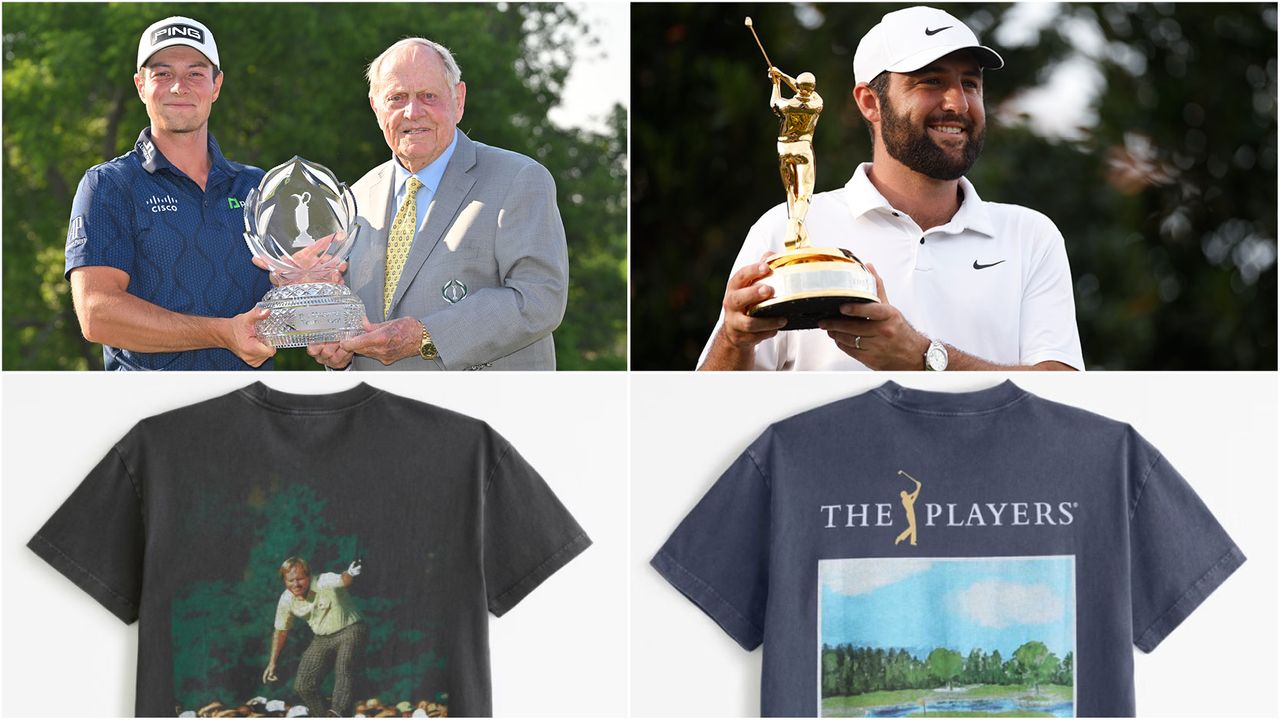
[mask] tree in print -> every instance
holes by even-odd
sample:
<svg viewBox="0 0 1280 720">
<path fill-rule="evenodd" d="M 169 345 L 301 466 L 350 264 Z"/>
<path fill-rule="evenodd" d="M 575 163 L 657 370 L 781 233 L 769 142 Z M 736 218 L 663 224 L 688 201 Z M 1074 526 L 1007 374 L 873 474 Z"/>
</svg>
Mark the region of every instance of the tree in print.
<svg viewBox="0 0 1280 720">
<path fill-rule="evenodd" d="M 1014 661 L 1016 665 L 1018 675 L 1023 679 L 1024 683 L 1033 685 L 1035 693 L 1039 694 L 1039 686 L 1041 682 L 1056 677 L 1060 671 L 1059 659 L 1042 643 L 1037 641 L 1031 641 L 1021 646 L 1014 653 Z"/>
<path fill-rule="evenodd" d="M 822 652 L 822 694 L 823 698 L 856 695 L 870 692 L 933 688 L 944 682 L 950 690 L 956 685 L 1031 685 L 1037 695 L 1043 682 L 1071 687 L 1074 681 L 1074 654 L 1069 651 L 1061 661 L 1040 641 L 1030 641 L 1017 648 L 1007 661 L 998 649 L 987 653 L 981 648 L 972 648 L 966 656 L 949 648 L 935 648 L 921 660 L 905 649 L 857 647 L 850 644 L 824 645 Z"/>
<path fill-rule="evenodd" d="M 952 690 L 952 680 L 961 674 L 963 667 L 963 660 L 960 654 L 945 648 L 935 648 L 929 655 L 926 662 L 931 677 L 936 678 L 939 682 L 946 683 L 948 690 Z"/>
</svg>

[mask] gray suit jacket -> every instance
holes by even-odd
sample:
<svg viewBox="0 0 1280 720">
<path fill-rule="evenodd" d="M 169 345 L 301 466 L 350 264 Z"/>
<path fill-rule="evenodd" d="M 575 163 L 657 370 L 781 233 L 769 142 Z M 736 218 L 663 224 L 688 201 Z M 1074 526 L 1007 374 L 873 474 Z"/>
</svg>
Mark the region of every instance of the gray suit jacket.
<svg viewBox="0 0 1280 720">
<path fill-rule="evenodd" d="M 371 170 L 351 187 L 357 202 L 359 235 L 350 256 L 346 283 L 360 298 L 371 322 L 413 316 L 429 330 L 440 354 L 433 362 L 414 356 L 387 366 L 373 359 L 356 356 L 353 369 L 438 370 L 482 369 L 555 370 L 553 331 L 563 319 L 568 294 L 568 263 L 565 233 L 556 202 L 554 180 L 546 169 L 527 156 L 474 142 L 459 131 L 458 143 L 427 211 L 426 223 L 415 237 L 387 316 L 383 317 L 386 244 L 394 215 L 394 159 Z M 444 297 L 449 285 L 455 303 Z M 466 295 L 457 300 L 462 285 Z"/>
</svg>

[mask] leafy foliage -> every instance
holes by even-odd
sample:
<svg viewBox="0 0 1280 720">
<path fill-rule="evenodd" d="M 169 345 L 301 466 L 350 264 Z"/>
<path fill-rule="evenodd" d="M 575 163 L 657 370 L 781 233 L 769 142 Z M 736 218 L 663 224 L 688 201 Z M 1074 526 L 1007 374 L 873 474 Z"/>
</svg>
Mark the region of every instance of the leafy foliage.
<svg viewBox="0 0 1280 720">
<path fill-rule="evenodd" d="M 1276 365 L 1276 41 L 1275 4 L 1140 4 L 1056 5 L 1048 22 L 1029 26 L 1019 18 L 1029 7 L 999 4 L 943 5 L 1001 53 L 1007 66 L 989 73 L 985 85 L 988 132 L 985 151 L 969 175 L 984 200 L 1025 205 L 1049 215 L 1065 236 L 1073 275 L 1078 323 L 1087 367 L 1119 369 L 1274 369 Z M 633 328 L 638 338 L 632 365 L 638 369 L 692 369 L 716 321 L 731 265 L 750 226 L 765 210 L 785 200 L 776 175 L 775 130 L 765 64 L 743 23 L 749 14 L 772 61 L 787 73 L 814 72 L 826 107 L 815 136 L 819 191 L 838 189 L 871 154 L 869 138 L 852 98 L 852 60 L 859 38 L 897 4 L 749 4 L 635 5 L 632 16 L 633 117 Z M 1066 109 L 1084 108 L 1088 121 L 1067 136 L 1048 135 L 1017 108 L 1027 92 L 1047 81 L 1055 70 L 1070 67 L 1097 74 L 1100 91 L 1054 98 Z M 1015 27 L 1031 28 L 1003 44 L 995 39 Z"/>
<path fill-rule="evenodd" d="M 931 677 L 947 685 L 950 690 L 952 680 L 960 674 L 963 668 L 963 658 L 957 652 L 944 648 L 935 648 L 929 655 L 925 662 Z"/>
<path fill-rule="evenodd" d="M 1069 651 L 1061 662 L 1042 642 L 1030 641 L 1015 650 L 1012 659 L 1005 661 L 998 650 L 987 653 L 976 647 L 966 656 L 948 648 L 933 648 L 923 661 L 905 649 L 857 647 L 848 644 L 824 645 L 822 652 L 822 697 L 840 697 L 873 692 L 931 688 L 940 683 L 946 683 L 949 690 L 955 681 L 963 685 L 1008 685 L 1033 684 L 1038 693 L 1040 683 L 1047 682 L 1067 686 L 1074 685 L 1073 654 Z"/>
<path fill-rule="evenodd" d="M 372 7 L 355 3 L 314 4 L 232 3 L 184 6 L 183 12 L 206 22 L 217 36 L 226 78 L 209 127 L 230 159 L 269 168 L 296 154 L 321 162 L 350 184 L 390 155 L 368 103 L 363 68 L 381 51 L 400 38 L 417 33 L 444 43 L 455 53 L 468 86 L 466 114 L 459 126 L 475 140 L 527 154 L 546 166 L 556 179 L 559 207 L 567 232 L 570 263 L 570 306 L 556 337 L 559 368 L 570 369 L 625 368 L 626 284 L 626 111 L 616 106 L 606 133 L 557 128 L 546 115 L 559 102 L 574 55 L 573 36 L 589 31 L 571 10 L 560 4 L 391 4 Z M 148 120 L 131 81 L 139 34 L 152 22 L 175 12 L 171 4 L 76 4 L 6 4 L 3 42 L 4 148 L 4 368 L 9 369 L 77 369 L 101 367 L 101 349 L 82 340 L 63 275 L 63 245 L 76 183 L 87 168 L 127 152 Z M 277 354 L 277 368 L 319 369 L 301 348 Z"/>
</svg>

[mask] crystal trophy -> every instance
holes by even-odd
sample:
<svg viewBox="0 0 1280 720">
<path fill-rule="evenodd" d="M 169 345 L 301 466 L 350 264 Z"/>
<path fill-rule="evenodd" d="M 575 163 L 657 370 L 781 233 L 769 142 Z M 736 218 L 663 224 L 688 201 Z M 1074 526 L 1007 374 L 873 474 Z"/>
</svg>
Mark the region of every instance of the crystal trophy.
<svg viewBox="0 0 1280 720">
<path fill-rule="evenodd" d="M 357 209 L 353 194 L 329 169 L 296 156 L 267 172 L 257 188 L 250 191 L 244 205 L 245 239 L 253 255 L 261 259 L 282 282 L 266 294 L 258 305 L 272 310 L 270 316 L 255 325 L 259 340 L 276 348 L 300 347 L 313 343 L 339 341 L 362 333 L 365 310 L 359 298 L 346 286 L 333 281 L 355 242 L 358 229 L 354 224 Z"/>
<path fill-rule="evenodd" d="M 805 218 L 813 196 L 816 177 L 816 165 L 813 147 L 814 132 L 824 104 L 816 89 L 816 78 L 806 71 L 794 78 L 773 67 L 757 36 L 756 41 L 769 66 L 769 76 L 773 86 L 770 106 L 779 119 L 777 143 L 780 173 L 787 195 L 788 217 L 784 251 L 766 259 L 773 273 L 759 282 L 774 289 L 773 297 L 748 309 L 750 315 L 760 317 L 786 317 L 784 331 L 816 328 L 820 320 L 841 317 L 840 306 L 852 302 L 878 302 L 875 278 L 852 252 L 840 247 L 812 247 Z M 786 83 L 795 94 L 790 98 L 782 98 L 781 83 Z M 744 23 L 756 36 L 749 16 Z"/>
</svg>

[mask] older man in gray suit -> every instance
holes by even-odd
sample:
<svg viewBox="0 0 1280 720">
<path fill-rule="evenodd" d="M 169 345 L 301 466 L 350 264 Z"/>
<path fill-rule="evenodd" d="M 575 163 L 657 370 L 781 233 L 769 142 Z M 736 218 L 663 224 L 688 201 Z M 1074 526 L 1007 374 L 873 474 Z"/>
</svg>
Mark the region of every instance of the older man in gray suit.
<svg viewBox="0 0 1280 720">
<path fill-rule="evenodd" d="M 394 157 L 353 184 L 362 232 L 349 260 L 346 282 L 365 304 L 366 333 L 344 341 L 310 346 L 309 353 L 327 367 L 342 368 L 353 362 L 356 369 L 452 370 L 469 369 L 553 370 L 556 364 L 552 333 L 562 320 L 567 300 L 568 264 L 565 235 L 556 202 L 554 181 L 546 169 L 528 157 L 472 141 L 456 127 L 464 112 L 467 88 L 449 50 L 427 39 L 409 38 L 392 45 L 369 65 L 370 102 Z"/>
</svg>

